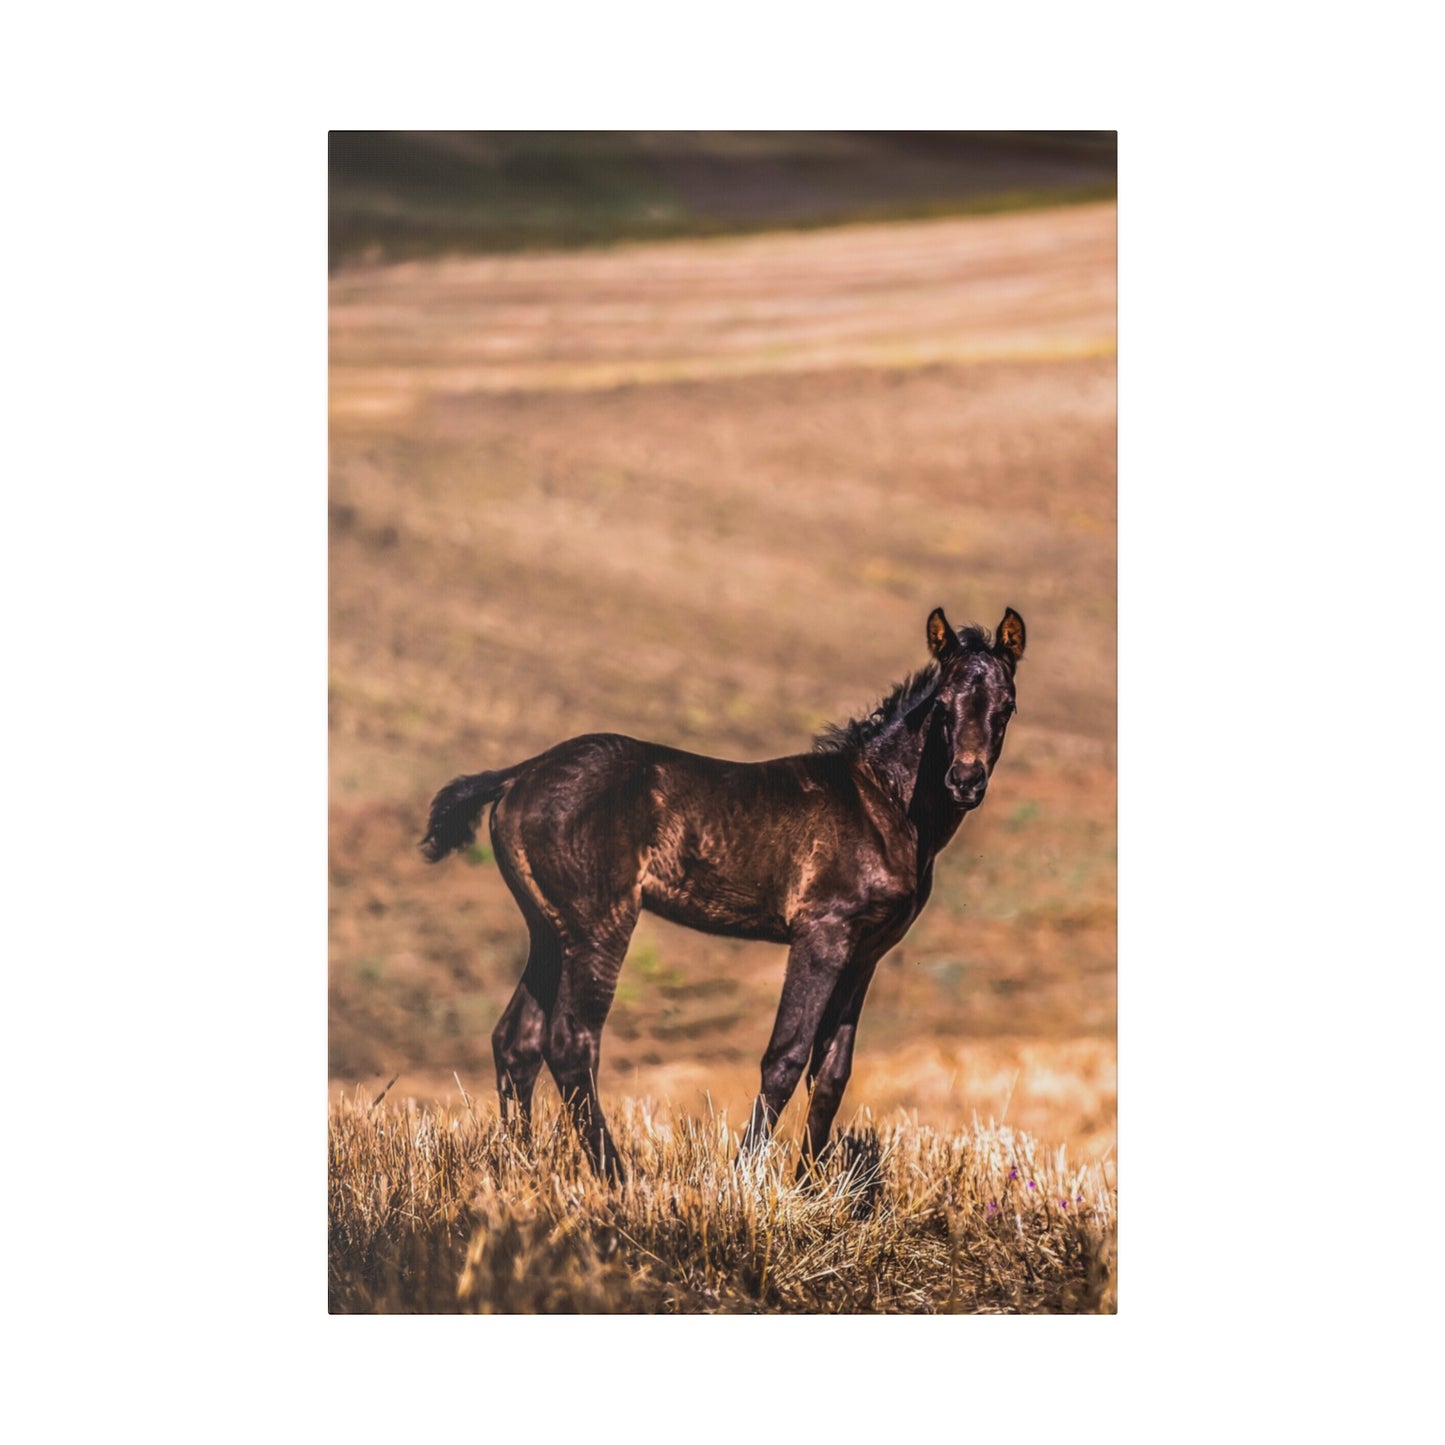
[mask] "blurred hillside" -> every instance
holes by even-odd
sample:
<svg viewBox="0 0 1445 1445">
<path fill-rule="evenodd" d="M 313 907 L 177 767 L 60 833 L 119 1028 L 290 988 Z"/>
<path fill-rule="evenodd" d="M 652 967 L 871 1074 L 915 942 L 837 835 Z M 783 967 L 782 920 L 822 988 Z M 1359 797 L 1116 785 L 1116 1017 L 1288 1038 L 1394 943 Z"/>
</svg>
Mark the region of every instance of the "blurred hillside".
<svg viewBox="0 0 1445 1445">
<path fill-rule="evenodd" d="M 989 212 L 1112 197 L 1115 192 L 1115 132 L 396 132 L 334 131 L 330 137 L 330 256 L 332 268 L 349 261 L 597 245 L 613 242 L 820 226 L 843 221 L 917 218 Z"/>
</svg>

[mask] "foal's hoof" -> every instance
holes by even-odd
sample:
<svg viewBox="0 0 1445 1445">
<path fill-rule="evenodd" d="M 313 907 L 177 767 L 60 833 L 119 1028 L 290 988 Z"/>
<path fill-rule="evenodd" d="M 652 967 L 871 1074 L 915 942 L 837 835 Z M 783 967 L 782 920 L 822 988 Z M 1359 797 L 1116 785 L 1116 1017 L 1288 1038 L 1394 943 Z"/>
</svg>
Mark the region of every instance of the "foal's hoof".
<svg viewBox="0 0 1445 1445">
<path fill-rule="evenodd" d="M 626 1173 L 621 1156 L 609 1137 L 601 1146 L 595 1147 L 589 1146 L 585 1151 L 589 1162 L 597 1174 L 609 1187 L 619 1187 L 626 1182 Z"/>
<path fill-rule="evenodd" d="M 804 1155 L 799 1161 L 795 1172 L 794 1181 L 795 1187 L 809 1191 L 814 1191 L 820 1188 L 824 1181 L 824 1165 L 826 1156 L 814 1159 Z"/>
</svg>

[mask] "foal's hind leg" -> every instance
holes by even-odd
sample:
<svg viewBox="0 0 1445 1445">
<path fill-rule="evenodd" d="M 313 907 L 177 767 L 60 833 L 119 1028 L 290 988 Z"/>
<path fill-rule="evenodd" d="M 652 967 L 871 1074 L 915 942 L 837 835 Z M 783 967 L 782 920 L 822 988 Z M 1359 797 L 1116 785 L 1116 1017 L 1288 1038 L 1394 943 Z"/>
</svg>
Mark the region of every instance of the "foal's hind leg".
<svg viewBox="0 0 1445 1445">
<path fill-rule="evenodd" d="M 499 826 L 496 811 L 491 822 L 492 847 L 500 871 L 527 924 L 530 937 L 529 957 L 523 976 L 491 1036 L 503 1126 L 515 1113 L 518 1130 L 525 1138 L 530 1132 L 532 1095 L 545 1057 L 548 1027 L 559 985 L 562 955 L 557 916 L 539 892 L 524 853 L 512 831 Z"/>
<path fill-rule="evenodd" d="M 567 798 L 568 783 L 578 787 L 590 781 L 574 772 L 529 791 L 526 777 L 493 812 L 492 829 L 498 860 L 537 940 L 537 925 L 545 925 L 558 948 L 555 993 L 540 1000 L 547 1020 L 542 1052 L 594 1165 L 611 1179 L 621 1178 L 620 1161 L 598 1099 L 596 1085 L 601 1036 L 625 953 L 640 911 L 645 799 L 636 786 Z M 528 1029 L 535 1024 L 537 1013 L 520 1004 L 517 1026 L 529 1045 L 522 1052 L 529 1067 L 536 1056 Z M 593 749 L 605 764 L 607 749 Z M 561 796 L 568 804 L 564 810 L 553 801 Z"/>
<path fill-rule="evenodd" d="M 561 980 L 548 1031 L 547 1063 L 570 1110 L 578 1132 L 596 1169 L 615 1183 L 622 1178 L 620 1158 L 604 1117 L 597 1091 L 601 1033 L 614 996 L 617 980 L 640 907 L 640 894 L 614 910 L 604 926 L 587 943 L 564 947 Z"/>
<path fill-rule="evenodd" d="M 554 930 L 539 921 L 531 927 L 531 950 L 524 975 L 491 1036 L 503 1125 L 507 1127 L 514 1114 L 519 1135 L 524 1139 L 530 1136 L 532 1096 L 545 1056 L 549 1016 L 556 997 L 562 957 Z"/>
</svg>

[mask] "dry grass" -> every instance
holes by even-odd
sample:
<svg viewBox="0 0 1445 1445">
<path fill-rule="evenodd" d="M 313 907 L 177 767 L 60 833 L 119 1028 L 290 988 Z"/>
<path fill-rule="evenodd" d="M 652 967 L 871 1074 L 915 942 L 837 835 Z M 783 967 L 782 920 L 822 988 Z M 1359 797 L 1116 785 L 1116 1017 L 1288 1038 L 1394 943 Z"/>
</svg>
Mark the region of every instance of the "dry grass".
<svg viewBox="0 0 1445 1445">
<path fill-rule="evenodd" d="M 734 1163 L 736 1138 L 720 1115 L 691 1120 L 643 1101 L 611 1101 L 612 1124 L 630 1171 L 625 1187 L 609 1190 L 592 1172 L 555 1107 L 540 1106 L 534 1144 L 525 1148 L 475 1109 L 377 1101 L 338 1095 L 330 1110 L 330 1306 L 333 1313 L 1112 1313 L 1115 1309 L 1115 1196 L 1100 1165 L 1070 1166 L 1062 1149 L 1048 1154 L 1028 1135 L 989 1123 L 948 1135 L 901 1120 L 878 1127 L 856 1121 L 812 1188 L 794 1186 L 795 1149 L 781 1141 L 744 1166 Z"/>
</svg>

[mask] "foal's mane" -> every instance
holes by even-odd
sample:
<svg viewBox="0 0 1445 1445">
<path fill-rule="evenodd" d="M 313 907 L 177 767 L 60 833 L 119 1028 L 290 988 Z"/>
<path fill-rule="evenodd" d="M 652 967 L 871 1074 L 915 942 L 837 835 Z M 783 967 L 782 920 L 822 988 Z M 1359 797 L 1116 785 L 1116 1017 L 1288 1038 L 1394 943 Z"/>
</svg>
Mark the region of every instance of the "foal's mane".
<svg viewBox="0 0 1445 1445">
<path fill-rule="evenodd" d="M 813 740 L 813 753 L 836 754 L 860 749 L 928 697 L 938 682 L 940 671 L 937 661 L 932 661 L 899 683 L 868 715 L 839 724 L 828 724 Z M 958 643 L 964 651 L 989 650 L 993 644 L 988 630 L 975 624 L 958 630 Z"/>
</svg>

